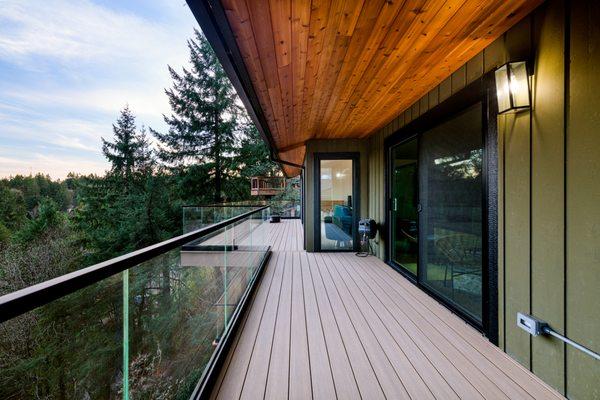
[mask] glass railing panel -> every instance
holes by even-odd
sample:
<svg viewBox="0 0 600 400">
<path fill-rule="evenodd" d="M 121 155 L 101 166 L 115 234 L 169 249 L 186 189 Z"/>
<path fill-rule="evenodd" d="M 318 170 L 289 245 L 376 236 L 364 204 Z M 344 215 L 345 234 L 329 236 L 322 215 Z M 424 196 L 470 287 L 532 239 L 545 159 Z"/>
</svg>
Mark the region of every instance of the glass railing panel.
<svg viewBox="0 0 600 400">
<path fill-rule="evenodd" d="M 277 215 L 283 218 L 296 219 L 301 218 L 301 204 L 299 200 L 258 200 L 252 201 L 233 202 L 220 204 L 199 206 L 184 206 L 182 211 L 183 217 L 183 232 L 185 233 L 211 225 L 247 212 L 258 206 L 269 206 L 269 212 L 274 215 Z"/>
<path fill-rule="evenodd" d="M 192 243 L 180 249 L 175 249 L 131 269 L 129 277 L 129 377 L 131 398 L 187 398 L 192 392 L 213 352 L 222 331 L 223 319 L 220 306 L 225 279 L 222 262 L 224 250 L 212 245 L 207 251 L 202 251 L 202 244 Z M 220 229 L 216 234 L 223 235 L 226 229 Z"/>
<path fill-rule="evenodd" d="M 256 207 L 256 205 L 240 205 L 225 204 L 221 205 L 193 206 L 185 206 L 182 211 L 183 225 L 183 233 L 186 233 L 215 224 L 230 218 L 232 218 L 250 211 Z"/>
<path fill-rule="evenodd" d="M 124 372 L 127 366 L 123 364 L 124 336 L 127 332 L 127 324 L 123 325 L 124 318 L 123 297 L 124 273 L 119 273 L 99 282 L 0 324 L 0 399 L 108 399 L 123 398 Z"/>
<path fill-rule="evenodd" d="M 267 203 L 271 207 L 271 211 L 274 215 L 278 215 L 284 218 L 301 218 L 301 205 L 300 201 L 292 200 L 272 200 Z"/>
<path fill-rule="evenodd" d="M 268 210 L 260 210 L 201 237 L 175 248 L 34 310 L 0 324 L 0 398 L 62 398 L 66 399 L 97 398 L 157 398 L 170 399 L 189 398 L 208 366 L 213 362 L 211 358 L 231 327 L 242 300 L 246 297 L 268 252 Z M 222 211 L 235 214 L 236 210 Z"/>
</svg>

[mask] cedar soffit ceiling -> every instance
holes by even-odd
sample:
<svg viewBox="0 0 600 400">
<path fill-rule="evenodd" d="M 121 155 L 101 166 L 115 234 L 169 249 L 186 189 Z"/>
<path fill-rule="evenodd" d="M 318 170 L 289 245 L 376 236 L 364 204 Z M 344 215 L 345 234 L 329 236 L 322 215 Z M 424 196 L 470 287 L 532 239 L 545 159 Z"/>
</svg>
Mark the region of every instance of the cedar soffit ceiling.
<svg viewBox="0 0 600 400">
<path fill-rule="evenodd" d="M 543 0 L 468 0 L 452 1 L 348 0 L 220 0 L 251 80 L 274 143 L 282 159 L 300 164 L 304 157 L 304 143 L 311 138 L 360 138 L 368 136 L 389 122 L 534 9 Z"/>
</svg>

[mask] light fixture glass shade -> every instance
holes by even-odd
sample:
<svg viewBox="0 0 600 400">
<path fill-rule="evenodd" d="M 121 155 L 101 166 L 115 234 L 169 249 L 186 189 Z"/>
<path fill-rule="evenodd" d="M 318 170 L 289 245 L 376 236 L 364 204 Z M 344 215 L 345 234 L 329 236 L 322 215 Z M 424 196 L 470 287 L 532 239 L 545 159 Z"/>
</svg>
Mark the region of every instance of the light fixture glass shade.
<svg viewBox="0 0 600 400">
<path fill-rule="evenodd" d="M 507 69 L 508 69 L 507 65 L 503 65 L 502 67 L 498 68 L 495 72 L 496 89 L 498 104 L 498 109 L 500 113 L 505 112 L 511 108 L 510 95 L 510 90 L 509 86 Z"/>
<path fill-rule="evenodd" d="M 495 72 L 496 85 L 498 104 L 498 109 L 499 113 L 516 112 L 530 108 L 530 94 L 529 81 L 526 62 L 522 62 L 516 62 L 508 63 L 498 68 Z"/>
</svg>

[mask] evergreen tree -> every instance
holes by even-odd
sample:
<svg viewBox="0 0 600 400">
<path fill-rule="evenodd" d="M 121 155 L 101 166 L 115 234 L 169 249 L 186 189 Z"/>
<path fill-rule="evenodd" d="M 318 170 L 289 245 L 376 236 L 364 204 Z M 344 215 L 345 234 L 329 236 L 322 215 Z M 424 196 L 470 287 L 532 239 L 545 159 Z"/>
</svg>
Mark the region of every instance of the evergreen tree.
<svg viewBox="0 0 600 400">
<path fill-rule="evenodd" d="M 66 217 L 64 213 L 60 212 L 56 203 L 50 198 L 43 198 L 40 203 L 37 215 L 33 218 L 27 221 L 23 228 L 17 232 L 15 236 L 16 242 L 24 245 L 43 236 L 47 232 L 60 226 L 66 223 Z"/>
<path fill-rule="evenodd" d="M 244 126 L 244 134 L 240 141 L 240 148 L 236 155 L 236 164 L 239 170 L 239 175 L 245 178 L 249 182 L 250 177 L 257 176 L 275 176 L 281 174 L 280 166 L 271 160 L 268 148 L 262 139 L 256 127 L 253 124 L 249 123 Z"/>
<path fill-rule="evenodd" d="M 185 170 L 191 164 L 204 164 L 209 171 L 210 182 L 213 190 L 213 200 L 220 203 L 223 199 L 224 181 L 233 175 L 232 158 L 238 126 L 238 115 L 240 108 L 237 102 L 237 95 L 214 52 L 201 32 L 195 30 L 195 38 L 188 41 L 191 69 L 184 69 L 181 74 L 169 67 L 173 83 L 172 88 L 166 90 L 172 110 L 171 116 L 163 116 L 169 128 L 167 133 L 160 133 L 151 129 L 152 134 L 160 141 L 161 145 L 158 155 L 162 161 L 176 168 Z"/>
<path fill-rule="evenodd" d="M 0 224 L 8 231 L 15 231 L 20 228 L 26 221 L 26 214 L 25 201 L 22 194 L 19 190 L 0 186 Z"/>
<path fill-rule="evenodd" d="M 128 188 L 133 180 L 136 173 L 142 172 L 148 168 L 151 161 L 151 153 L 144 129 L 138 132 L 135 122 L 135 117 L 127 105 L 125 106 L 115 124 L 113 124 L 113 130 L 115 138 L 113 143 L 102 138 L 102 150 L 104 155 L 112 165 L 111 172 L 114 176 L 124 179 Z"/>
</svg>

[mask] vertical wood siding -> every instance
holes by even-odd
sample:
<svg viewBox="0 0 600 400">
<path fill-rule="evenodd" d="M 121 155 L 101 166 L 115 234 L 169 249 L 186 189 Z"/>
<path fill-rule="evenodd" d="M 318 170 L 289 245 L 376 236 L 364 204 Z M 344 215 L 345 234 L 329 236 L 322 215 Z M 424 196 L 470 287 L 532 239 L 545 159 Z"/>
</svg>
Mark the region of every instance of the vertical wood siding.
<svg viewBox="0 0 600 400">
<path fill-rule="evenodd" d="M 600 353 L 600 25 L 600 3 L 580 0 L 571 2 L 570 57 L 570 66 L 568 86 L 569 103 L 567 108 L 566 161 L 566 298 L 566 335 Z M 600 399 L 600 362 L 568 347 L 567 352 L 567 394 L 574 399 Z"/>
<path fill-rule="evenodd" d="M 505 351 L 562 393 L 573 399 L 600 398 L 600 363 L 582 353 L 555 340 L 542 337 L 532 338 L 516 327 L 516 312 L 525 311 L 546 320 L 558 331 L 600 353 L 600 26 L 600 4 L 596 2 L 550 0 L 454 73 L 368 140 L 369 215 L 381 223 L 385 222 L 384 175 L 385 168 L 384 139 L 483 75 L 509 60 L 529 60 L 533 62 L 532 93 L 532 110 L 528 112 L 498 117 L 498 228 L 499 344 Z M 375 253 L 383 260 L 385 253 L 384 237 L 378 235 L 375 241 Z"/>
</svg>

